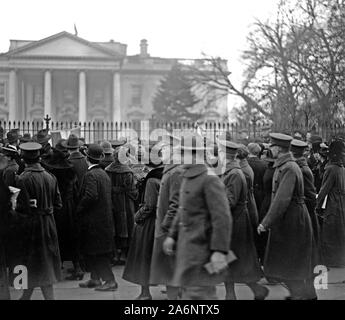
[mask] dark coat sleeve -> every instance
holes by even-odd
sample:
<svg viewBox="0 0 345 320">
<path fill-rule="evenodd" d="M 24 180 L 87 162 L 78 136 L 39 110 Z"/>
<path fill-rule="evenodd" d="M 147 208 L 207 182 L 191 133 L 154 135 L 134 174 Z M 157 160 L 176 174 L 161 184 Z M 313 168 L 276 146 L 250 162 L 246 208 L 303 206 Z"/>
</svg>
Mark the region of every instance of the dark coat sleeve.
<svg viewBox="0 0 345 320">
<path fill-rule="evenodd" d="M 21 190 L 18 196 L 16 206 L 16 212 L 24 214 L 30 214 L 31 211 L 30 206 L 29 196 L 25 185 L 22 179 L 20 177 L 17 181 L 17 187 Z"/>
<path fill-rule="evenodd" d="M 155 217 L 156 211 L 158 198 L 159 188 L 159 182 L 157 182 L 157 179 L 153 178 L 149 178 L 146 184 L 145 192 L 144 197 L 144 201 L 142 205 L 137 212 L 135 216 L 135 221 L 140 224 L 140 221 L 145 219 L 154 215 Z"/>
<path fill-rule="evenodd" d="M 170 178 L 169 199 L 169 205 L 168 210 L 161 225 L 161 227 L 164 232 L 168 232 L 177 213 L 179 205 L 179 195 L 180 187 L 182 179 L 182 175 L 180 171 L 175 171 Z"/>
<path fill-rule="evenodd" d="M 55 212 L 63 208 L 62 200 L 58 185 L 57 179 L 54 177 L 55 186 L 54 190 L 55 198 L 53 200 L 53 204 L 54 210 Z"/>
<path fill-rule="evenodd" d="M 9 169 L 8 169 L 3 172 L 3 176 L 4 182 L 8 187 L 11 186 L 16 186 L 16 176 L 18 168 L 19 167 L 14 167 Z"/>
<path fill-rule="evenodd" d="M 304 193 L 306 200 L 314 209 L 316 205 L 316 192 L 314 182 L 314 178 L 312 173 L 308 168 L 307 170 L 303 170 L 304 184 Z"/>
<path fill-rule="evenodd" d="M 235 208 L 239 200 L 241 192 L 240 186 L 242 186 L 241 176 L 234 174 L 230 174 L 224 179 L 224 183 L 226 187 L 226 193 L 229 204 L 231 209 Z"/>
<path fill-rule="evenodd" d="M 232 221 L 229 204 L 227 200 L 226 194 L 225 187 L 222 181 L 216 176 L 208 175 L 204 183 L 204 190 L 205 198 L 208 210 L 210 214 L 211 220 L 210 250 L 213 251 L 228 252 L 230 248 L 230 243 L 232 227 Z"/>
<path fill-rule="evenodd" d="M 282 173 L 281 181 L 280 182 L 274 198 L 267 214 L 261 223 L 265 228 L 270 228 L 286 211 L 292 199 L 296 181 L 297 177 L 295 172 L 286 168 Z"/>
<path fill-rule="evenodd" d="M 332 167 L 327 167 L 323 177 L 322 184 L 320 191 L 318 195 L 317 202 L 317 208 L 320 209 L 321 209 L 323 203 L 325 199 L 325 198 L 331 190 L 335 183 L 336 179 L 335 173 L 336 174 L 335 169 L 334 171 Z"/>
</svg>

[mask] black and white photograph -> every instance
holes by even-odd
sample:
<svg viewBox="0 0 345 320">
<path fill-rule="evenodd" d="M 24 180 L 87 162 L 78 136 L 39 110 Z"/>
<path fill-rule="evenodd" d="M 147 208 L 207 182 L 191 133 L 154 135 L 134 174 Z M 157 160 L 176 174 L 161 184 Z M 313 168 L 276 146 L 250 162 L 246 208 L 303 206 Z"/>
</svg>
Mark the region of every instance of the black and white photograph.
<svg viewBox="0 0 345 320">
<path fill-rule="evenodd" d="M 1 2 L 0 37 L 0 300 L 128 300 L 119 314 L 156 317 L 165 313 L 180 315 L 206 314 L 221 315 L 217 300 L 345 300 L 345 0 L 84 0 L 12 0 Z M 169 301 L 171 309 L 140 308 L 156 301 Z"/>
</svg>

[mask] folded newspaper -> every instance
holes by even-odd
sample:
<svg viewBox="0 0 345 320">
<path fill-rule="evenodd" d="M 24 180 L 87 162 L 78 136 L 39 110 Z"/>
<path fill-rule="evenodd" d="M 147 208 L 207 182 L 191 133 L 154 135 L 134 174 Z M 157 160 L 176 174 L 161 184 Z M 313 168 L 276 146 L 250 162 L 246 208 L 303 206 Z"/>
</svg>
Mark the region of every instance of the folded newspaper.
<svg viewBox="0 0 345 320">
<path fill-rule="evenodd" d="M 12 210 L 15 210 L 18 196 L 21 190 L 12 186 L 9 186 L 9 189 L 12 195 L 11 194 L 11 198 Z"/>
</svg>

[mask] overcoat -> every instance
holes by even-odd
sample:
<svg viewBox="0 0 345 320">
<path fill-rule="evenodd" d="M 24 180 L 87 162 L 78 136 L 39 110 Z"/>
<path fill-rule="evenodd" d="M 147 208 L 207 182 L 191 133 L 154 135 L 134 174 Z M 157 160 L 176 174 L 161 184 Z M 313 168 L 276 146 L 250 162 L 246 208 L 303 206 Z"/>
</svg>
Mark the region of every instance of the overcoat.
<svg viewBox="0 0 345 320">
<path fill-rule="evenodd" d="M 231 243 L 231 250 L 234 252 L 238 259 L 236 261 L 229 265 L 229 274 L 226 280 L 233 282 L 247 283 L 256 282 L 263 276 L 262 271 L 258 259 L 254 242 L 252 226 L 249 216 L 247 206 L 247 195 L 248 193 L 246 179 L 237 161 L 232 161 L 227 163 L 223 179 L 226 189 L 227 196 L 232 215 L 233 225 Z"/>
<path fill-rule="evenodd" d="M 99 162 L 100 166 L 104 169 L 110 165 L 114 162 L 114 158 L 112 154 L 105 154 L 104 158 Z"/>
<path fill-rule="evenodd" d="M 123 279 L 144 286 L 150 285 L 150 273 L 154 236 L 154 232 L 158 197 L 161 179 L 163 171 L 163 167 L 159 167 L 150 171 L 146 177 L 144 183 L 145 187 L 143 197 L 143 201 L 139 209 L 136 214 L 136 224 L 134 228 L 133 234 L 123 275 Z"/>
<path fill-rule="evenodd" d="M 81 152 L 78 151 L 76 152 L 71 153 L 68 159 L 72 164 L 77 176 L 78 184 L 80 190 L 81 187 L 83 178 L 88 169 L 88 165 L 85 157 Z"/>
<path fill-rule="evenodd" d="M 327 197 L 326 207 L 323 213 L 323 224 L 321 230 L 321 245 L 322 255 L 325 265 L 329 267 L 341 267 L 345 266 L 345 169 L 341 163 L 330 162 L 326 167 L 321 188 L 317 200 L 317 208 L 320 210 L 324 202 L 326 195 Z"/>
<path fill-rule="evenodd" d="M 4 182 L 3 175 L 3 169 L 0 172 L 0 300 L 6 300 L 10 299 L 9 287 L 7 271 L 8 263 L 8 258 L 6 255 L 6 247 L 8 244 L 8 233 L 10 206 L 10 194 L 9 190 L 7 186 Z"/>
<path fill-rule="evenodd" d="M 4 181 L 7 186 L 11 186 L 15 187 L 16 185 L 16 178 L 18 173 L 19 167 L 19 166 L 15 160 L 13 159 L 8 162 L 8 166 L 4 169 L 3 173 L 3 177 Z"/>
<path fill-rule="evenodd" d="M 311 170 L 308 165 L 306 158 L 303 157 L 296 160 L 296 162 L 299 166 L 302 172 L 304 184 L 304 190 L 305 202 L 311 219 L 313 230 L 313 234 L 317 246 L 319 243 L 319 238 L 320 230 L 318 220 L 316 214 L 316 191 L 314 181 L 314 177 Z"/>
<path fill-rule="evenodd" d="M 274 165 L 275 171 L 273 179 L 272 194 L 272 201 L 268 212 L 261 223 L 266 229 L 269 229 L 269 236 L 264 264 L 265 275 L 276 279 L 289 280 L 303 280 L 309 278 L 312 273 L 313 235 L 310 217 L 304 201 L 304 193 L 303 176 L 299 167 L 293 158 L 291 153 L 287 153 L 276 160 Z"/>
<path fill-rule="evenodd" d="M 267 167 L 267 163 L 266 161 L 261 159 L 256 156 L 254 157 L 255 156 L 251 157 L 248 157 L 248 163 L 252 169 L 254 173 L 254 180 L 253 184 L 254 196 L 258 212 L 259 212 L 264 198 L 264 185 L 263 178 Z"/>
<path fill-rule="evenodd" d="M 57 179 L 62 201 L 62 208 L 55 213 L 55 217 L 59 240 L 61 258 L 62 262 L 67 261 L 76 261 L 78 256 L 77 234 L 78 230 L 76 212 L 76 208 L 78 201 L 78 184 L 77 177 L 72 164 L 67 161 L 67 159 L 61 158 L 54 151 L 52 156 L 45 164 L 45 168 L 57 178 Z"/>
<path fill-rule="evenodd" d="M 178 209 L 179 193 L 182 177 L 183 170 L 181 166 L 176 164 L 172 164 L 165 166 L 161 182 L 158 200 L 155 227 L 155 235 L 154 242 L 151 265 L 151 271 L 150 284 L 167 284 L 169 285 L 173 275 L 175 262 L 173 256 L 166 255 L 163 251 L 163 243 L 171 226 Z"/>
<path fill-rule="evenodd" d="M 131 238 L 134 226 L 135 203 L 137 196 L 137 191 L 135 187 L 133 172 L 129 167 L 118 162 L 114 162 L 105 169 L 110 178 L 111 182 L 112 209 L 115 231 L 115 240 L 116 248 L 119 249 L 128 248 Z"/>
<path fill-rule="evenodd" d="M 14 246 L 15 265 L 23 265 L 27 267 L 28 273 L 28 288 L 32 288 L 50 285 L 61 280 L 61 264 L 57 232 L 55 221 L 53 214 L 62 207 L 62 202 L 56 178 L 37 163 L 26 167 L 23 173 L 19 177 L 17 181 L 17 186 L 21 190 L 17 199 L 16 213 L 16 218 L 14 222 L 15 235 Z"/>
<path fill-rule="evenodd" d="M 81 189 L 81 195 L 77 210 L 77 213 L 80 231 L 80 248 L 82 254 L 91 255 L 99 255 L 112 253 L 114 248 L 114 226 L 112 214 L 111 187 L 111 182 L 106 172 L 98 165 L 94 165 L 89 168 L 84 177 Z"/>
<path fill-rule="evenodd" d="M 218 251 L 226 253 L 230 250 L 230 244 L 232 225 L 232 219 L 224 185 L 220 178 L 209 168 L 202 164 L 185 166 L 180 191 L 179 206 L 178 213 L 169 232 L 169 236 L 177 240 L 176 253 L 176 263 L 174 275 L 171 284 L 176 287 L 191 286 L 213 286 L 226 280 L 226 272 L 217 275 L 208 273 L 204 266 L 209 262 L 213 251 Z"/>
<path fill-rule="evenodd" d="M 246 179 L 248 191 L 247 189 L 247 204 L 249 215 L 253 228 L 256 228 L 258 224 L 258 212 L 254 196 L 254 190 L 253 186 L 254 182 L 254 173 L 252 169 L 248 163 L 247 159 L 242 159 L 240 162 L 240 167 L 242 170 Z"/>
</svg>

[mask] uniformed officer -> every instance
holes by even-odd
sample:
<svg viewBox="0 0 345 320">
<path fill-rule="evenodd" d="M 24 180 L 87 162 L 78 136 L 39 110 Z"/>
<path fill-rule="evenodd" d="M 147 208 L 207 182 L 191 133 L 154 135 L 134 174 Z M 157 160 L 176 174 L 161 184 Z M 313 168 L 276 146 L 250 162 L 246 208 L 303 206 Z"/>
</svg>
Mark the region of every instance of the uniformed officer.
<svg viewBox="0 0 345 320">
<path fill-rule="evenodd" d="M 264 268 L 266 277 L 278 279 L 286 284 L 289 289 L 291 295 L 290 299 L 306 299 L 305 292 L 305 280 L 309 278 L 312 272 L 312 256 L 313 236 L 311 220 L 304 199 L 304 191 L 303 176 L 301 171 L 290 152 L 291 137 L 287 135 L 278 133 L 270 133 L 271 143 L 270 148 L 274 159 L 276 159 L 274 165 L 275 171 L 273 179 L 272 194 L 272 201 L 268 211 L 258 228 L 259 233 L 269 230 L 270 234 L 267 246 Z"/>
<path fill-rule="evenodd" d="M 27 267 L 28 284 L 28 288 L 24 290 L 22 300 L 30 299 L 35 287 L 40 287 L 45 299 L 54 299 L 53 283 L 58 282 L 61 278 L 61 264 L 57 233 L 53 212 L 62 207 L 62 202 L 56 178 L 45 170 L 39 163 L 41 146 L 40 144 L 33 142 L 20 144 L 21 154 L 26 165 L 24 172 L 18 178 L 17 186 L 20 190 L 15 211 L 16 220 L 14 226 L 16 232 L 13 237 L 15 241 L 15 261 L 17 265 L 23 265 Z"/>
</svg>

